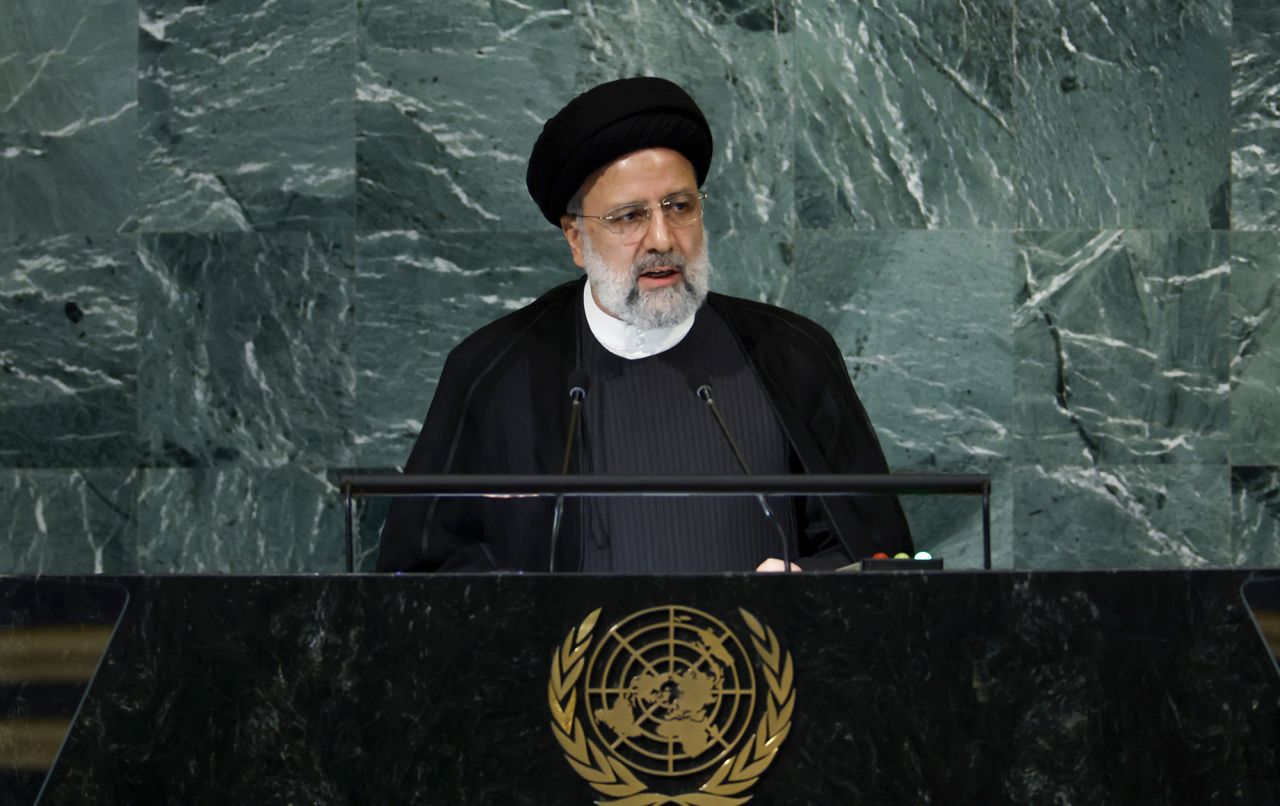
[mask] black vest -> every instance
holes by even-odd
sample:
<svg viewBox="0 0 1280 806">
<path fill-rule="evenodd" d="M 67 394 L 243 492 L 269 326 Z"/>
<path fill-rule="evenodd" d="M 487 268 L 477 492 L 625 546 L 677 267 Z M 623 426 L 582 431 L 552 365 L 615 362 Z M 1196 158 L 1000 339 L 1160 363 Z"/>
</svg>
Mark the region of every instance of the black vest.
<svg viewBox="0 0 1280 806">
<path fill-rule="evenodd" d="M 694 386 L 704 383 L 711 385 L 716 403 L 753 474 L 789 473 L 791 450 L 762 387 L 722 317 L 704 304 L 697 313 L 692 329 L 675 347 L 653 356 L 631 360 L 613 355 L 596 340 L 581 313 L 582 363 L 592 382 L 583 409 L 586 473 L 679 475 L 710 474 L 740 475 L 742 471 L 707 405 L 695 394 Z M 767 557 L 781 557 L 780 538 L 754 497 L 626 497 L 583 499 L 583 571 L 650 573 L 726 571 L 751 571 Z M 793 508 L 786 497 L 769 500 L 795 551 Z"/>
</svg>

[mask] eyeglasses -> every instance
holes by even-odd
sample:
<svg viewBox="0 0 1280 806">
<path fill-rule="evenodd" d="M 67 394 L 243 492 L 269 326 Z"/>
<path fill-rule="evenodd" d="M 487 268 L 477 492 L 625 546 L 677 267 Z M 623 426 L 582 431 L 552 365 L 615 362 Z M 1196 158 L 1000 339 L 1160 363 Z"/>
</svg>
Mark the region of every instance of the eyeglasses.
<svg viewBox="0 0 1280 806">
<path fill-rule="evenodd" d="M 629 242 L 640 239 L 647 230 L 654 208 L 645 204 L 628 204 L 607 211 L 604 215 L 596 216 L 577 213 L 579 217 L 597 220 L 609 231 Z M 706 192 L 691 193 L 677 193 L 662 199 L 656 206 L 661 209 L 665 223 L 672 228 L 687 228 L 702 218 L 703 202 L 707 196 Z"/>
</svg>

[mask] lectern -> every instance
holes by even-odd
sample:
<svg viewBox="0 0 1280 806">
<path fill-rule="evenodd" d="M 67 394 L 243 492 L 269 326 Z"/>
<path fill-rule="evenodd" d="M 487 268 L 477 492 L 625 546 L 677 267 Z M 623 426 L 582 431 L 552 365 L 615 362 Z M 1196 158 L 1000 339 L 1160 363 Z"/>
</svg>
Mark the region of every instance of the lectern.
<svg viewBox="0 0 1280 806">
<path fill-rule="evenodd" d="M 1280 680 L 1240 597 L 1249 570 L 1065 573 L 977 572 L 636 577 L 566 575 L 0 578 L 0 588 L 55 584 L 67 595 L 105 584 L 120 592 L 124 609 L 44 791 L 43 804 L 179 803 L 702 804 L 784 804 L 1280 803 Z"/>
</svg>

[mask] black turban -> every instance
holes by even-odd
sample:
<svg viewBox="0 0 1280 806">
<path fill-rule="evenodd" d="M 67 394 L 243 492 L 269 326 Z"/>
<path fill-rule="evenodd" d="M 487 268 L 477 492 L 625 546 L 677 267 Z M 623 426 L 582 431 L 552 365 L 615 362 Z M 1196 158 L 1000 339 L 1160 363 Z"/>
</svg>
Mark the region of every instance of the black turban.
<svg viewBox="0 0 1280 806">
<path fill-rule="evenodd" d="M 646 148 L 669 148 L 682 154 L 694 167 L 699 187 L 705 180 L 712 158 L 712 136 L 707 121 L 693 99 L 676 84 L 658 77 L 637 77 L 613 81 L 596 86 L 573 99 L 544 125 L 531 153 L 526 178 L 528 191 L 547 220 L 557 227 L 572 197 L 592 173 L 623 155 Z"/>
</svg>

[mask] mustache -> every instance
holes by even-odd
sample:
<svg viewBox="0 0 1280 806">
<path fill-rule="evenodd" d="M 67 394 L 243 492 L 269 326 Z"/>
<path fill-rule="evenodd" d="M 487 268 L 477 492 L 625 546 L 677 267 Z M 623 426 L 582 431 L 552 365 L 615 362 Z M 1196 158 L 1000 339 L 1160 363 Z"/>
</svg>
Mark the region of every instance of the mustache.
<svg viewBox="0 0 1280 806">
<path fill-rule="evenodd" d="M 673 251 L 666 253 L 647 253 L 633 263 L 631 275 L 631 283 L 625 299 L 627 306 L 633 306 L 639 303 L 641 292 L 637 281 L 644 272 L 662 267 L 677 269 L 681 274 L 680 286 L 686 294 L 693 294 L 695 291 L 687 276 L 686 270 L 688 265 L 686 258 L 680 254 Z"/>
<path fill-rule="evenodd" d="M 647 253 L 632 264 L 632 278 L 633 282 L 637 280 L 641 274 L 647 271 L 661 267 L 671 267 L 679 270 L 683 273 L 687 267 L 688 262 L 685 257 L 676 252 L 672 251 L 667 253 Z"/>
</svg>

